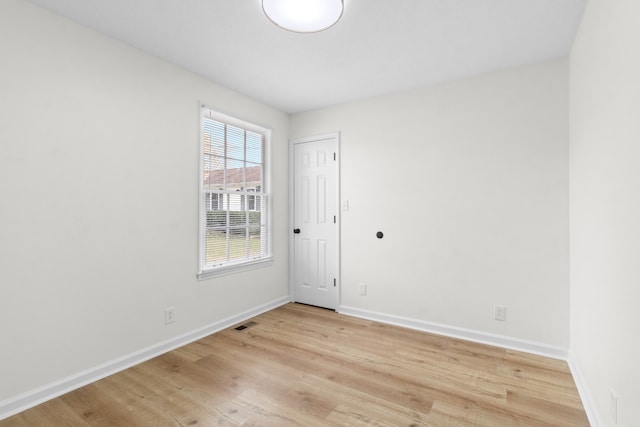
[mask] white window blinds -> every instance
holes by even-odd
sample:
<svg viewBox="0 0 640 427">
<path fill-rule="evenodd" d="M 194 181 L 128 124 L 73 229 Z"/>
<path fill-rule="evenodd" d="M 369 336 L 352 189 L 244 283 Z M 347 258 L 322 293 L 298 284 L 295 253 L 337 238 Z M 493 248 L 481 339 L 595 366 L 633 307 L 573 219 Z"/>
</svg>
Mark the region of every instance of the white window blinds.
<svg viewBox="0 0 640 427">
<path fill-rule="evenodd" d="M 269 142 L 270 132 L 266 129 L 229 117 L 203 106 L 202 111 L 201 147 L 202 169 L 200 196 L 200 273 L 204 274 L 229 267 L 240 267 L 261 262 L 270 258 L 269 201 L 270 201 L 268 173 L 265 160 Z"/>
</svg>

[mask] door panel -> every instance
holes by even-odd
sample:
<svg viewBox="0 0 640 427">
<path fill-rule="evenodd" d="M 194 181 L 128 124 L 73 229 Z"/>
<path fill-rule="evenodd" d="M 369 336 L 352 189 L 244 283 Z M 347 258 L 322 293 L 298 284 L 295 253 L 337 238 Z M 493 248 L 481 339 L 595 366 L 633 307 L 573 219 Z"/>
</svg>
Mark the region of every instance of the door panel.
<svg viewBox="0 0 640 427">
<path fill-rule="evenodd" d="M 308 138 L 301 142 L 294 142 L 294 229 L 300 229 L 300 233 L 294 234 L 294 297 L 295 301 L 333 309 L 337 308 L 338 298 L 339 253 L 338 196 L 337 137 L 315 140 Z"/>
</svg>

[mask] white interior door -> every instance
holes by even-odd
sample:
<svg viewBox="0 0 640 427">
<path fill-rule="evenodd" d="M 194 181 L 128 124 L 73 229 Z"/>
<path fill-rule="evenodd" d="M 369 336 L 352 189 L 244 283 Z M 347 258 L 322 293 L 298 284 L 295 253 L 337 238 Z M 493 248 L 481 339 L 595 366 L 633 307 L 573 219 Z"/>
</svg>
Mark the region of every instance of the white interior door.
<svg viewBox="0 0 640 427">
<path fill-rule="evenodd" d="M 295 301 L 327 308 L 336 309 L 338 305 L 339 285 L 339 195 L 338 134 L 314 138 L 304 138 L 293 141 L 293 196 L 294 200 L 293 241 L 294 252 L 293 259 L 293 296 Z"/>
</svg>

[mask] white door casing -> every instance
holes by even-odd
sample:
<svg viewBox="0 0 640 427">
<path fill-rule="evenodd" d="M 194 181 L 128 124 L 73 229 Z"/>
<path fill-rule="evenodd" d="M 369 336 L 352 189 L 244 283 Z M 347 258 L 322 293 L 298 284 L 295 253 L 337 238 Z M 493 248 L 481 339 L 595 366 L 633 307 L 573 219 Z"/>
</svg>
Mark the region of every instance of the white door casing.
<svg viewBox="0 0 640 427">
<path fill-rule="evenodd" d="M 339 134 L 333 134 L 314 137 L 296 139 L 291 142 L 293 179 L 292 186 L 293 205 L 292 244 L 292 295 L 294 301 L 332 309 L 337 309 L 339 302 L 339 223 L 339 161 L 338 156 Z"/>
</svg>

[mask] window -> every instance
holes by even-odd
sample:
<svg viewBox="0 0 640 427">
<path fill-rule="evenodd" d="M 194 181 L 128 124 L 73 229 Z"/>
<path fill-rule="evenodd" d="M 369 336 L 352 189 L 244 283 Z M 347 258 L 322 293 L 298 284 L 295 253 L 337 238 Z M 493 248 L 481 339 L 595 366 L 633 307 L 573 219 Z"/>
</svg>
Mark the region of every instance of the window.
<svg viewBox="0 0 640 427">
<path fill-rule="evenodd" d="M 217 210 L 221 209 L 221 202 L 222 198 L 221 197 L 220 198 L 218 193 L 210 193 L 210 192 L 205 194 L 205 202 L 207 209 L 212 210 Z"/>
<path fill-rule="evenodd" d="M 202 107 L 201 149 L 202 165 L 200 196 L 200 268 L 199 277 L 203 278 L 221 273 L 254 266 L 270 260 L 270 233 L 268 171 L 265 159 L 268 152 L 270 131 L 216 112 L 206 107 Z"/>
<path fill-rule="evenodd" d="M 256 209 L 256 196 L 252 195 L 251 195 L 247 197 L 248 206 L 248 210 L 255 211 Z M 246 191 L 250 192 L 254 192 L 257 190 L 253 189 L 249 189 Z"/>
</svg>

